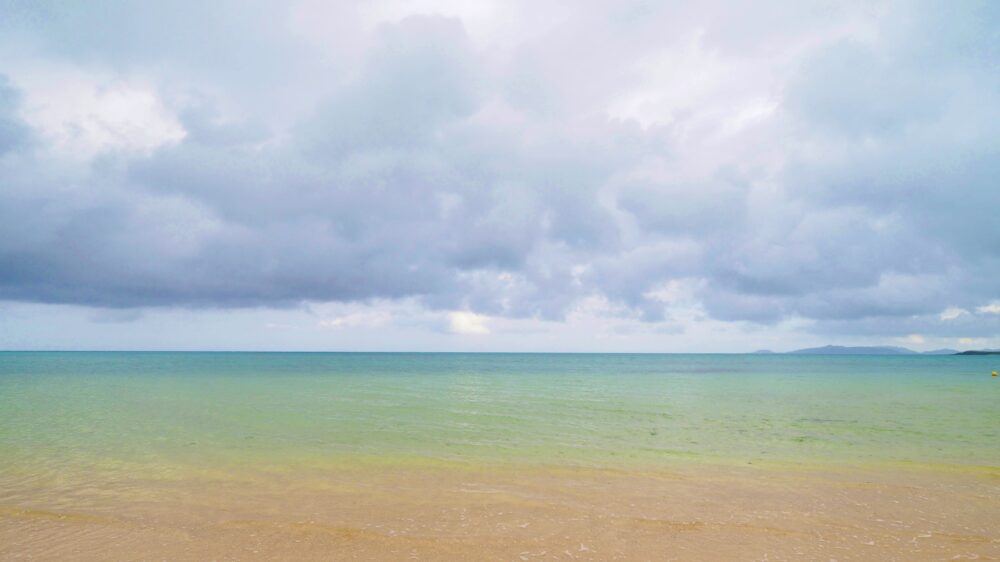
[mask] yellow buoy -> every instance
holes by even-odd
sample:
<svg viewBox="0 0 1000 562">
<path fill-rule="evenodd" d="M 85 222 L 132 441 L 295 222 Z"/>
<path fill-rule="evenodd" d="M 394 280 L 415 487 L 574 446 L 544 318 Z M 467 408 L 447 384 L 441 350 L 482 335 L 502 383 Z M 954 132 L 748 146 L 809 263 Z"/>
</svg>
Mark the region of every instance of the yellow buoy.
<svg viewBox="0 0 1000 562">
<path fill-rule="evenodd" d="M 997 377 L 998 375 L 996 371 L 993 371 L 992 374 L 993 377 Z"/>
</svg>

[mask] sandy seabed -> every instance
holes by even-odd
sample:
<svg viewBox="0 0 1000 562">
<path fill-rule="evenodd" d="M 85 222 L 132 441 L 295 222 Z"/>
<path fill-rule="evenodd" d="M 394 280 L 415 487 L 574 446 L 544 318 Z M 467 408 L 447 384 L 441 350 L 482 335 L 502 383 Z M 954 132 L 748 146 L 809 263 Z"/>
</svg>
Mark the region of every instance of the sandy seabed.
<svg viewBox="0 0 1000 562">
<path fill-rule="evenodd" d="M 0 475 L 0 560 L 612 560 L 701 561 L 1000 560 L 1000 470 L 903 469 L 899 468 L 802 469 L 687 465 L 666 470 L 610 470 L 594 468 L 433 466 L 390 464 L 211 474 L 170 478 L 97 480 Z"/>
</svg>

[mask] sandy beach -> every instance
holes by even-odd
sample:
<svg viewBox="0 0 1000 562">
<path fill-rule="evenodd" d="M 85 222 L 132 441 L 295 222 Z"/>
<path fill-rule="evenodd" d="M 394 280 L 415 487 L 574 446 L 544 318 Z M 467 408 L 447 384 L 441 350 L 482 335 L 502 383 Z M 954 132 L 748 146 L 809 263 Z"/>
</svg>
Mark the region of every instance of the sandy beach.
<svg viewBox="0 0 1000 562">
<path fill-rule="evenodd" d="M 0 560 L 688 560 L 692 561 L 777 560 L 1000 560 L 1000 471 L 890 468 L 838 470 L 695 466 L 648 472 L 559 467 L 486 468 L 469 466 L 362 466 L 190 478 L 80 485 L 76 483 L 0 482 Z"/>
</svg>

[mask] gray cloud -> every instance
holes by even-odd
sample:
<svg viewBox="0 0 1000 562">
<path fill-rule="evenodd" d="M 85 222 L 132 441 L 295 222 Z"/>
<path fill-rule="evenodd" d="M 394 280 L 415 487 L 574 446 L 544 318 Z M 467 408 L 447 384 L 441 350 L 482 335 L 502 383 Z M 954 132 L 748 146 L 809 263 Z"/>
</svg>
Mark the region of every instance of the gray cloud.
<svg viewBox="0 0 1000 562">
<path fill-rule="evenodd" d="M 6 154 L 23 147 L 27 142 L 30 136 L 29 129 L 17 115 L 20 103 L 20 94 L 9 82 L 6 77 L 0 75 L 0 157 Z"/>
<path fill-rule="evenodd" d="M 60 4 L 12 3 L 4 7 L 10 38 L 0 49 L 18 49 L 40 59 L 125 77 L 142 74 L 186 135 L 148 150 L 112 149 L 82 163 L 49 146 L 26 104 L 34 94 L 29 68 L 10 68 L 0 96 L 0 299 L 99 306 L 286 307 L 303 302 L 414 298 L 431 309 L 465 309 L 496 316 L 562 319 L 587 297 L 602 296 L 641 319 L 671 326 L 671 304 L 652 294 L 673 280 L 696 280 L 691 297 L 710 319 L 768 324 L 806 317 L 820 333 L 928 333 L 995 334 L 995 320 L 974 315 L 947 324 L 936 315 L 948 306 L 975 307 L 1000 297 L 1000 230 L 995 223 L 1000 201 L 1000 93 L 999 12 L 990 2 L 946 10 L 934 5 L 888 5 L 875 14 L 795 8 L 774 24 L 723 7 L 607 8 L 598 5 L 500 49 L 459 18 L 428 14 L 391 19 L 322 46 L 291 30 L 296 19 L 278 3 L 262 3 L 258 10 L 209 5 L 189 19 L 181 8 L 107 4 L 102 15 Z M 800 58 L 775 64 L 775 53 L 787 48 Z M 339 15 L 359 17 L 352 5 Z"/>
</svg>

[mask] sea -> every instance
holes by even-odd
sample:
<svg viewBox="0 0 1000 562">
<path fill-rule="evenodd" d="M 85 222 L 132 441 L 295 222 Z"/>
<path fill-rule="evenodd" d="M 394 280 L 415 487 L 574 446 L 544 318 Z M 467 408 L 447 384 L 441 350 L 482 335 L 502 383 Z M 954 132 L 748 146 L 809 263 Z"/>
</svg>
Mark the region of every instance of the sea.
<svg viewBox="0 0 1000 562">
<path fill-rule="evenodd" d="M 4 352 L 0 354 L 0 476 L 58 479 L 67 474 L 164 478 L 248 468 L 274 470 L 370 463 L 568 466 L 650 468 L 674 465 L 893 466 L 1000 467 L 1000 379 L 989 375 L 1000 367 L 998 356 L 860 356 L 712 354 L 329 353 L 155 352 Z"/>
</svg>

